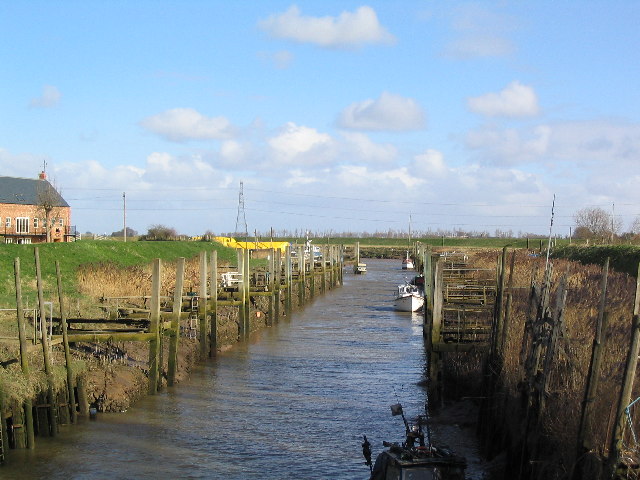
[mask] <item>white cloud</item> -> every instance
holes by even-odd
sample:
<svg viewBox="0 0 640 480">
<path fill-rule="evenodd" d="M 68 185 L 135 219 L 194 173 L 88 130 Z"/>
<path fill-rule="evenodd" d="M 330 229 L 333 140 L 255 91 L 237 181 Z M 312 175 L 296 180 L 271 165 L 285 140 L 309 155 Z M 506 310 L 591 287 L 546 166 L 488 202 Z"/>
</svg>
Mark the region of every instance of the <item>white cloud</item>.
<svg viewBox="0 0 640 480">
<path fill-rule="evenodd" d="M 413 171 L 417 173 L 420 176 L 428 179 L 431 178 L 441 178 L 446 175 L 448 169 L 444 161 L 444 157 L 442 153 L 433 149 L 429 149 L 425 152 L 415 156 L 413 163 Z"/>
<path fill-rule="evenodd" d="M 344 153 L 347 158 L 361 162 L 387 163 L 393 160 L 398 154 L 397 148 L 391 144 L 379 144 L 375 143 L 365 134 L 354 132 L 342 132 Z"/>
<path fill-rule="evenodd" d="M 39 97 L 33 98 L 30 102 L 30 107 L 37 108 L 52 108 L 58 104 L 62 96 L 59 90 L 55 86 L 45 85 L 43 88 L 43 94 Z"/>
<path fill-rule="evenodd" d="M 232 128 L 229 121 L 224 117 L 206 117 L 194 109 L 190 108 L 175 108 L 146 118 L 140 122 L 142 127 L 151 132 L 155 133 L 168 140 L 176 142 L 180 142 L 192 140 L 228 139 L 231 135 Z"/>
<path fill-rule="evenodd" d="M 351 104 L 341 114 L 338 120 L 338 125 L 343 128 L 359 130 L 380 131 L 402 131 L 423 129 L 426 125 L 426 116 L 423 110 L 415 100 L 387 92 L 383 92 L 379 98 L 375 100 L 369 99 Z"/>
<path fill-rule="evenodd" d="M 328 48 L 344 48 L 359 47 L 366 44 L 395 43 L 395 38 L 379 22 L 375 10 L 367 6 L 361 6 L 354 12 L 342 12 L 338 17 L 315 17 L 302 15 L 299 8 L 293 4 L 285 13 L 271 15 L 266 19 L 259 22 L 259 27 L 274 37 L 292 40 L 302 43 L 309 43 Z"/>
<path fill-rule="evenodd" d="M 385 198 L 384 192 L 397 192 L 399 188 L 405 188 L 412 189 L 426 182 L 412 173 L 408 168 L 404 167 L 388 170 L 373 170 L 366 166 L 349 165 L 340 167 L 337 172 L 336 178 L 344 187 L 361 187 L 370 192 L 379 192 L 381 198 Z"/>
<path fill-rule="evenodd" d="M 471 131 L 467 134 L 466 141 L 467 147 L 479 151 L 484 158 L 498 164 L 513 164 L 531 161 L 541 161 L 549 150 L 549 145 L 553 131 L 548 125 L 541 125 L 534 128 L 521 131 L 512 128 L 506 129 L 487 128 Z"/>
<path fill-rule="evenodd" d="M 492 11 L 476 3 L 470 3 L 454 9 L 452 27 L 457 37 L 446 46 L 444 54 L 457 59 L 466 59 L 482 57 L 500 57 L 508 55 L 515 51 L 515 45 L 506 37 L 507 33 L 514 28 L 515 21 L 512 17 Z"/>
<path fill-rule="evenodd" d="M 484 115 L 491 116 L 518 117 L 533 116 L 538 114 L 539 110 L 537 96 L 533 88 L 514 81 L 498 93 L 488 93 L 482 96 L 469 98 L 467 101 L 468 106 L 471 111 Z"/>
<path fill-rule="evenodd" d="M 308 174 L 309 173 L 299 169 L 296 169 L 289 172 L 290 177 L 285 180 L 284 185 L 288 188 L 293 188 L 312 184 L 318 182 L 317 178 Z"/>
<path fill-rule="evenodd" d="M 545 124 L 528 128 L 516 129 L 511 128 L 503 129 L 488 127 L 469 132 L 465 140 L 467 147 L 477 151 L 484 160 L 504 165 L 526 162 L 544 163 L 555 167 L 560 161 L 573 165 L 579 165 L 582 172 L 587 168 L 597 168 L 602 169 L 601 173 L 609 173 L 613 167 L 630 169 L 637 168 L 637 160 L 640 156 L 640 124 L 624 123 L 616 121 L 600 120 L 594 121 Z"/>
<path fill-rule="evenodd" d="M 333 150 L 334 142 L 330 135 L 321 133 L 313 128 L 303 126 L 299 126 L 289 121 L 277 136 L 270 138 L 267 142 L 270 147 L 275 161 L 282 164 L 289 164 L 300 163 L 310 165 L 316 165 L 325 163 L 331 158 L 331 154 Z"/>
</svg>

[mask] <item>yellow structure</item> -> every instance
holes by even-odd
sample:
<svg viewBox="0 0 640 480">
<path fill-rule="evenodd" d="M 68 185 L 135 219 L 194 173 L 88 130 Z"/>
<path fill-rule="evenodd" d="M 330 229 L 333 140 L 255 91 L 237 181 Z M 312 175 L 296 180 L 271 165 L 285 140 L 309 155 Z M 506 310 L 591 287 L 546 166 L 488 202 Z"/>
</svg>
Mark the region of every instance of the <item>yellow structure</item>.
<svg viewBox="0 0 640 480">
<path fill-rule="evenodd" d="M 214 237 L 213 239 L 226 247 L 232 248 L 253 249 L 251 250 L 266 249 L 278 249 L 284 252 L 289 245 L 289 242 L 274 242 L 268 241 L 240 242 L 231 237 Z"/>
</svg>

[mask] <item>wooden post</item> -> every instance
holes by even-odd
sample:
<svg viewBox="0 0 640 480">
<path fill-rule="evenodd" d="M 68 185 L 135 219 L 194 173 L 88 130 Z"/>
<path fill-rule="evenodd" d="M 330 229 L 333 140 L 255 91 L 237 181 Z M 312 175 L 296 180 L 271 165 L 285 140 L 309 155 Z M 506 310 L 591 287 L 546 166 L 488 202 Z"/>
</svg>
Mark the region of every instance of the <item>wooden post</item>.
<svg viewBox="0 0 640 480">
<path fill-rule="evenodd" d="M 79 375 L 76 379 L 77 383 L 78 397 L 78 405 L 79 415 L 84 416 L 89 416 L 89 405 L 86 386 L 86 381 L 84 375 Z"/>
<path fill-rule="evenodd" d="M 175 284 L 173 299 L 173 303 L 170 338 L 168 363 L 167 382 L 167 386 L 174 386 L 178 360 L 178 353 L 180 333 L 180 318 L 182 306 L 182 297 L 184 280 L 185 262 L 185 257 L 180 257 L 177 262 Z"/>
<path fill-rule="evenodd" d="M 240 282 L 238 286 L 238 291 L 240 298 L 241 303 L 239 307 L 238 314 L 238 323 L 239 337 L 244 338 L 247 333 L 245 329 L 246 323 L 245 318 L 245 310 L 244 308 L 246 291 L 245 290 L 244 285 L 247 280 L 245 276 L 244 261 L 244 254 L 243 249 L 239 248 L 236 251 L 238 270 L 239 275 L 240 273 Z"/>
<path fill-rule="evenodd" d="M 210 301 L 211 307 L 210 322 L 210 346 L 209 357 L 215 357 L 217 350 L 217 323 L 218 281 L 217 283 L 218 275 L 218 265 L 217 250 L 212 250 L 210 258 Z"/>
<path fill-rule="evenodd" d="M 630 401 L 637 366 L 638 354 L 640 350 L 640 264 L 638 270 L 632 325 L 630 348 L 627 357 L 623 379 L 623 383 L 620 394 L 608 458 L 604 478 L 613 478 L 618 463 L 623 441 L 623 433 L 625 422 L 625 411 Z"/>
<path fill-rule="evenodd" d="M 199 257 L 200 276 L 199 299 L 198 305 L 199 309 L 198 313 L 199 321 L 200 353 L 200 358 L 203 359 L 208 356 L 208 344 L 207 305 L 208 298 L 207 297 L 207 251 L 201 251 Z"/>
<path fill-rule="evenodd" d="M 321 283 L 320 289 L 322 294 L 326 293 L 326 285 L 327 281 L 326 277 L 327 273 L 326 265 L 329 260 L 330 250 L 330 246 L 323 246 L 321 251 L 322 259 L 321 268 L 322 272 Z"/>
<path fill-rule="evenodd" d="M 250 249 L 243 249 L 244 257 L 244 269 L 243 278 L 245 281 L 243 282 L 244 292 L 243 298 L 244 300 L 242 307 L 244 309 L 245 333 L 248 336 L 251 330 L 250 315 Z"/>
<path fill-rule="evenodd" d="M 275 249 L 271 247 L 269 255 L 268 270 L 267 289 L 270 294 L 268 298 L 268 311 L 266 325 L 268 326 L 272 326 L 274 321 L 275 301 L 274 303 L 275 293 L 275 264 L 276 260 L 275 255 Z"/>
<path fill-rule="evenodd" d="M 29 373 L 28 354 L 24 314 L 22 301 L 21 280 L 20 258 L 16 257 L 14 260 L 14 270 L 16 298 L 16 305 L 18 329 L 20 348 L 20 357 L 21 369 L 25 378 L 29 378 Z M 33 417 L 32 398 L 24 400 L 23 406 L 24 410 L 25 422 L 27 438 L 27 446 L 31 449 L 35 448 L 35 441 Z M 0 423 L 2 420 L 2 415 L 0 410 Z"/>
<path fill-rule="evenodd" d="M 69 410 L 71 415 L 71 422 L 75 424 L 77 421 L 76 402 L 75 398 L 73 374 L 72 362 L 68 340 L 67 321 L 64 305 L 64 301 L 62 287 L 62 282 L 59 261 L 55 260 L 55 262 L 60 313 L 65 359 L 67 382 L 67 393 L 69 406 Z"/>
<path fill-rule="evenodd" d="M 309 256 L 310 254 L 309 275 L 310 291 L 309 296 L 312 300 L 315 295 L 315 281 L 316 277 L 315 264 L 315 260 L 313 247 L 310 247 Z"/>
<path fill-rule="evenodd" d="M 51 436 L 57 436 L 56 400 L 54 392 L 54 382 L 49 349 L 49 345 L 46 328 L 46 315 L 43 292 L 41 268 L 38 247 L 35 247 L 34 250 L 38 296 L 39 310 L 41 322 L 41 333 L 40 338 L 43 351 L 43 357 L 48 389 L 47 394 L 49 407 L 48 408 L 49 414 L 50 432 Z"/>
<path fill-rule="evenodd" d="M 285 308 L 285 312 L 286 316 L 290 318 L 292 309 L 292 268 L 291 247 L 287 246 L 286 250 L 285 259 L 285 271 L 286 291 Z"/>
<path fill-rule="evenodd" d="M 298 248 L 298 307 L 300 308 L 304 306 L 305 300 L 305 267 L 304 248 L 301 244 Z"/>
<path fill-rule="evenodd" d="M 499 263 L 497 292 L 495 302 L 494 317 L 493 321 L 492 336 L 490 348 L 490 357 L 495 357 L 502 334 L 503 323 L 504 293 L 505 293 L 507 252 L 507 248 L 505 245 Z"/>
<path fill-rule="evenodd" d="M 150 306 L 150 322 L 149 331 L 153 336 L 149 342 L 150 347 L 149 354 L 149 378 L 148 393 L 152 395 L 156 394 L 158 389 L 158 383 L 160 367 L 159 364 L 160 332 L 160 291 L 161 263 L 160 259 L 156 258 L 153 263 L 152 270 L 152 282 Z"/>
<path fill-rule="evenodd" d="M 281 267 L 282 269 L 281 260 L 281 250 L 277 248 L 274 252 L 274 293 L 274 319 L 277 323 L 279 321 L 281 304 Z"/>
</svg>

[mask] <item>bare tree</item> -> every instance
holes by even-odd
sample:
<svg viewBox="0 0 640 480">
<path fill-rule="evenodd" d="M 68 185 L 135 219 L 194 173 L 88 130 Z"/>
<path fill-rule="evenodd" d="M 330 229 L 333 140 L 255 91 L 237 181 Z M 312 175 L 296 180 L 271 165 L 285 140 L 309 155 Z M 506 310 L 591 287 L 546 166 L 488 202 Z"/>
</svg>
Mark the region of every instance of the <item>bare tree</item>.
<svg viewBox="0 0 640 480">
<path fill-rule="evenodd" d="M 605 241 L 606 239 L 618 234 L 621 228 L 622 221 L 618 217 L 617 219 L 602 208 L 596 207 L 594 208 L 584 208 L 578 211 L 574 215 L 574 219 L 576 228 L 575 233 L 576 238 L 582 238 Z"/>
<path fill-rule="evenodd" d="M 640 235 L 640 216 L 639 214 L 632 222 L 630 226 L 630 233 L 634 235 Z"/>
<path fill-rule="evenodd" d="M 46 242 L 51 243 L 51 233 L 56 221 L 60 219 L 61 205 L 61 197 L 54 187 L 45 179 L 41 179 L 37 185 L 36 200 L 37 198 L 37 211 L 42 213 L 44 217 L 44 223 L 46 235 Z"/>
</svg>

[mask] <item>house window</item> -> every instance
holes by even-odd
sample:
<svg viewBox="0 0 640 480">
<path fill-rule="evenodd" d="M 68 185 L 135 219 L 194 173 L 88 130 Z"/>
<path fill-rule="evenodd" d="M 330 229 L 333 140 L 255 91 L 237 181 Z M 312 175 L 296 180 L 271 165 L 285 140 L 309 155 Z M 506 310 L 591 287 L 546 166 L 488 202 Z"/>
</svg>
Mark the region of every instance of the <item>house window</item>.
<svg viewBox="0 0 640 480">
<path fill-rule="evenodd" d="M 63 218 L 60 218 L 59 221 L 59 226 L 62 227 L 64 226 L 64 222 Z"/>
<path fill-rule="evenodd" d="M 29 218 L 27 217 L 17 217 L 16 220 L 16 233 L 20 234 L 23 233 L 29 233 Z"/>
<path fill-rule="evenodd" d="M 38 227 L 38 225 L 39 221 L 38 218 L 34 217 L 33 220 L 33 227 L 35 231 Z"/>
<path fill-rule="evenodd" d="M 6 217 L 5 222 L 5 227 L 7 228 L 11 228 L 11 217 Z"/>
</svg>

